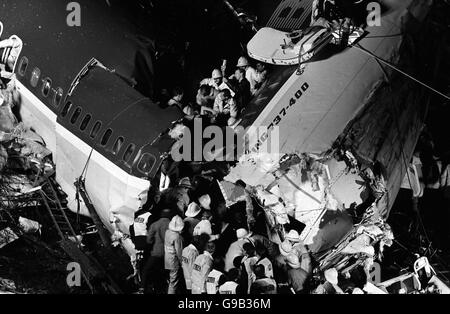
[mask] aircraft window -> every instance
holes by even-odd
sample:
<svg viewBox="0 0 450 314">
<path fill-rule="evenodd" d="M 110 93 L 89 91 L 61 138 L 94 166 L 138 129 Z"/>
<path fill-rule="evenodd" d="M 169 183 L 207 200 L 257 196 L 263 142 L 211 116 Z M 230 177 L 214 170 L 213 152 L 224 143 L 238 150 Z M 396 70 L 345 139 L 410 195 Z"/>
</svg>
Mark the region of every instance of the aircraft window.
<svg viewBox="0 0 450 314">
<path fill-rule="evenodd" d="M 301 17 L 303 14 L 305 10 L 304 8 L 298 8 L 294 13 L 292 17 L 293 19 L 297 19 Z"/>
<path fill-rule="evenodd" d="M 82 110 L 79 106 L 74 112 L 71 119 L 71 123 L 74 124 L 76 123 L 80 116 L 82 112 Z"/>
<path fill-rule="evenodd" d="M 148 174 L 149 174 L 153 167 L 156 161 L 155 157 L 152 155 L 148 153 L 144 153 L 146 154 L 143 154 L 139 161 L 137 168 L 143 173 L 147 175 Z"/>
<path fill-rule="evenodd" d="M 43 80 L 42 95 L 45 97 L 47 97 L 49 94 L 51 88 L 52 82 L 50 78 L 47 78 Z"/>
<path fill-rule="evenodd" d="M 66 117 L 69 112 L 70 111 L 72 107 L 72 103 L 70 101 L 66 103 L 61 113 L 62 118 L 63 117 Z"/>
<path fill-rule="evenodd" d="M 136 146 L 134 144 L 130 144 L 124 154 L 123 159 L 126 163 L 130 163 L 129 162 L 135 150 Z"/>
<path fill-rule="evenodd" d="M 116 141 L 113 148 L 113 154 L 116 155 L 119 153 L 124 143 L 124 139 L 123 137 L 119 137 Z"/>
<path fill-rule="evenodd" d="M 102 138 L 101 143 L 102 146 L 106 146 L 112 134 L 112 130 L 111 129 L 107 129 L 109 130 L 106 130 Z"/>
<path fill-rule="evenodd" d="M 19 66 L 19 68 L 18 72 L 20 76 L 25 76 L 28 65 L 28 61 L 29 62 L 27 57 L 23 56 L 21 59 Z"/>
<path fill-rule="evenodd" d="M 90 132 L 90 137 L 94 139 L 97 136 L 100 129 L 102 125 L 103 124 L 99 121 L 97 121 L 92 129 L 91 134 Z"/>
<path fill-rule="evenodd" d="M 87 114 L 84 118 L 80 126 L 80 128 L 83 132 L 86 129 L 91 119 L 91 115 Z"/>
<path fill-rule="evenodd" d="M 286 18 L 288 16 L 292 9 L 290 8 L 292 7 L 287 7 L 283 9 L 279 15 L 279 18 Z"/>
<path fill-rule="evenodd" d="M 30 83 L 32 87 L 36 87 L 39 81 L 39 80 L 41 73 L 40 69 L 36 67 L 36 68 L 33 69 L 31 76 Z"/>
<path fill-rule="evenodd" d="M 57 90 L 56 88 L 55 94 L 53 98 L 53 104 L 56 108 L 57 107 L 60 105 L 63 95 L 63 91 L 62 88 L 58 88 Z"/>
</svg>

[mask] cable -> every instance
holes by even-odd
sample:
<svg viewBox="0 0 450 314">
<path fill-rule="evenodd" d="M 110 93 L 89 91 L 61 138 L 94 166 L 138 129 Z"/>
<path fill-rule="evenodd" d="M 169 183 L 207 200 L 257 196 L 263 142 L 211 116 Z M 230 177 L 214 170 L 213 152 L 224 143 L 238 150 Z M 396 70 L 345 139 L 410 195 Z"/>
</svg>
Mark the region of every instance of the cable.
<svg viewBox="0 0 450 314">
<path fill-rule="evenodd" d="M 399 33 L 397 34 L 388 35 L 374 36 L 366 36 L 363 38 L 367 39 L 380 38 L 389 38 L 402 36 L 405 34 L 403 33 Z"/>
<path fill-rule="evenodd" d="M 396 71 L 400 73 L 430 90 L 450 101 L 450 97 L 437 90 L 425 83 L 419 80 L 407 73 L 401 70 L 394 65 L 386 61 L 367 50 L 358 44 L 354 45 L 352 44 L 349 46 L 355 48 L 360 51 L 373 57 L 384 64 L 390 67 Z"/>
<path fill-rule="evenodd" d="M 89 165 L 94 149 L 93 147 L 92 147 L 89 155 L 82 172 L 80 176 L 80 178 L 84 178 L 83 177 L 87 171 Z"/>
</svg>

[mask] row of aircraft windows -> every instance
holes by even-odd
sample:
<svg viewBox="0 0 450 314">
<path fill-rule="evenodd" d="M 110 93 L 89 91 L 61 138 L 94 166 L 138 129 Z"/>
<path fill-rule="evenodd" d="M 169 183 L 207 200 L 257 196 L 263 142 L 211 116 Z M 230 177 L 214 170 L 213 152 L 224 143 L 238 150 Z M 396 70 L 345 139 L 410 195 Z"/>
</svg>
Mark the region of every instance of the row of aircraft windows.
<svg viewBox="0 0 450 314">
<path fill-rule="evenodd" d="M 103 134 L 100 141 L 100 145 L 104 147 L 108 145 L 113 134 L 113 130 L 109 128 Z M 118 155 L 123 147 L 124 141 L 124 137 L 119 136 L 114 143 L 112 152 L 114 155 Z M 89 135 L 91 139 L 96 139 L 102 126 L 102 121 L 96 121 L 91 129 Z M 134 152 L 136 147 L 134 144 L 129 144 L 123 156 L 123 161 L 129 163 L 132 156 Z M 75 124 L 79 121 L 82 114 L 82 107 L 77 107 L 73 112 L 70 118 L 70 123 Z M 92 116 L 89 114 L 85 114 L 83 118 L 79 127 L 81 131 L 86 131 L 89 124 L 92 120 Z M 61 112 L 61 115 L 64 119 L 72 109 L 74 105 L 70 101 L 66 103 Z"/>
<path fill-rule="evenodd" d="M 44 97 L 48 97 L 53 90 L 53 96 L 50 103 L 57 109 L 60 105 L 63 97 L 63 89 L 59 87 L 55 89 L 52 89 L 52 80 L 49 78 L 44 78 L 41 92 Z M 156 161 L 155 157 L 150 154 L 146 153 L 141 156 L 137 166 L 143 173 L 149 173 L 152 169 Z M 129 144 L 124 153 L 122 159 L 125 163 L 129 164 L 132 156 L 136 149 L 136 144 Z M 32 71 L 30 79 L 30 85 L 36 88 L 39 82 L 41 75 L 40 69 L 36 67 Z M 125 140 L 123 136 L 119 136 L 114 143 L 112 152 L 114 155 L 118 155 L 124 145 Z M 21 60 L 19 65 L 18 72 L 20 76 L 24 77 L 28 67 L 28 58 L 24 56 Z M 102 125 L 102 121 L 96 121 L 89 134 L 90 138 L 96 139 L 100 130 Z M 100 142 L 101 146 L 105 147 L 109 142 L 113 133 L 113 129 L 107 129 L 103 135 Z M 82 115 L 82 107 L 77 107 L 72 114 L 70 121 L 71 124 L 76 124 Z M 87 128 L 92 119 L 91 114 L 85 114 L 83 119 L 79 127 L 81 131 L 86 131 Z M 73 105 L 70 101 L 66 103 L 61 112 L 63 118 L 67 116 L 73 107 Z"/>
</svg>

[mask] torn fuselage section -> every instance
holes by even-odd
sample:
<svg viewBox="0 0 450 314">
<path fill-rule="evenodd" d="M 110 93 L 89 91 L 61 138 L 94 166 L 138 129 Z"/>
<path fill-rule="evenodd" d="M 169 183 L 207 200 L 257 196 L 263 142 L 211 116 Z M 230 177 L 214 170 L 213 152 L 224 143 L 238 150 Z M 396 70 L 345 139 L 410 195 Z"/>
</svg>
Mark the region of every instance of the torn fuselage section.
<svg viewBox="0 0 450 314">
<path fill-rule="evenodd" d="M 386 206 L 384 198 L 388 192 L 383 175 L 378 170 L 376 165 L 363 165 L 352 152 L 335 149 L 322 154 L 288 154 L 279 158 L 253 154 L 243 156 L 240 162 L 225 179 L 231 181 L 242 180 L 248 184 L 252 195 L 265 211 L 268 233 L 271 240 L 279 244 L 283 242 L 288 231 L 298 225 L 292 222 L 300 222 L 303 227 L 298 230 L 301 239 L 319 263 L 321 270 L 338 266 L 339 271 L 349 266 L 348 261 L 356 266 L 376 257 L 374 246 L 380 244 L 379 252 L 385 244 L 391 245 L 392 233 L 380 214 L 379 207 Z M 240 174 L 252 174 L 247 177 Z M 376 232 L 374 236 L 369 232 Z"/>
</svg>

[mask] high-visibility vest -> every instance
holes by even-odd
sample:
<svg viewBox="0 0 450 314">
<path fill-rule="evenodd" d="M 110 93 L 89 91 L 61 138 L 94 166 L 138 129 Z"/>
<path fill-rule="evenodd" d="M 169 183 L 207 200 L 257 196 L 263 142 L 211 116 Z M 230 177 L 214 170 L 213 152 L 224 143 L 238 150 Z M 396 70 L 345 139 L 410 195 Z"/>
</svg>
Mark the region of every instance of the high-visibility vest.
<svg viewBox="0 0 450 314">
<path fill-rule="evenodd" d="M 255 264 L 258 265 L 263 265 L 265 270 L 265 276 L 268 278 L 274 278 L 273 271 L 273 267 L 271 262 L 268 258 L 264 258 L 260 260 Z"/>
<path fill-rule="evenodd" d="M 194 245 L 191 244 L 182 250 L 182 268 L 186 284 L 186 288 L 190 290 L 191 288 L 191 278 L 193 266 L 195 259 L 199 256 L 198 251 Z"/>
<path fill-rule="evenodd" d="M 197 257 L 194 262 L 192 271 L 191 276 L 191 284 L 192 294 L 200 294 L 206 291 L 206 280 L 211 269 L 213 263 L 213 259 L 210 253 L 205 251 L 205 252 Z"/>
<path fill-rule="evenodd" d="M 227 281 L 229 282 L 225 282 L 222 286 L 220 286 L 219 290 L 219 294 L 236 294 L 236 290 L 238 285 L 237 283 L 232 281 Z"/>
<path fill-rule="evenodd" d="M 151 215 L 151 213 L 147 212 L 143 214 L 142 214 L 135 218 L 134 223 L 134 233 L 136 237 L 139 236 L 146 236 L 147 234 L 147 224 L 148 220 Z"/>
<path fill-rule="evenodd" d="M 221 272 L 216 270 L 212 270 L 208 275 L 206 282 L 206 288 L 207 294 L 217 294 L 219 287 L 219 281 L 220 277 L 224 274 Z"/>
</svg>

